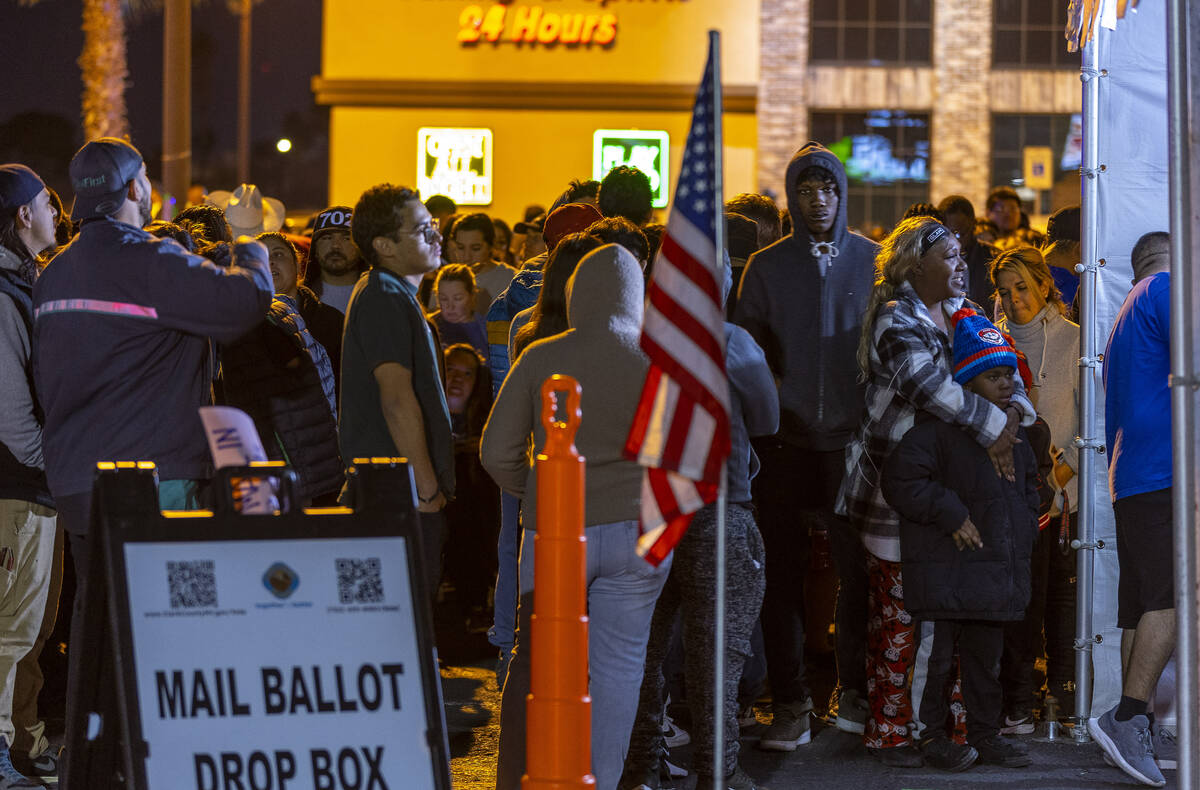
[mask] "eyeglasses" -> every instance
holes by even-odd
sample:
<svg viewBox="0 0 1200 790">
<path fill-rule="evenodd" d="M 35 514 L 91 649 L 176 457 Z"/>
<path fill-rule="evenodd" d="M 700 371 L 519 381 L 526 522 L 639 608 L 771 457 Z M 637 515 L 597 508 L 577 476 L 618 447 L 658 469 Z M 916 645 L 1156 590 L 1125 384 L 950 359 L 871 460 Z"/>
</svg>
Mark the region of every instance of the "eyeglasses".
<svg viewBox="0 0 1200 790">
<path fill-rule="evenodd" d="M 425 242 L 431 244 L 441 239 L 441 234 L 436 224 L 432 220 L 409 231 L 397 231 L 395 235 L 406 235 L 415 237 L 423 235 Z"/>
</svg>

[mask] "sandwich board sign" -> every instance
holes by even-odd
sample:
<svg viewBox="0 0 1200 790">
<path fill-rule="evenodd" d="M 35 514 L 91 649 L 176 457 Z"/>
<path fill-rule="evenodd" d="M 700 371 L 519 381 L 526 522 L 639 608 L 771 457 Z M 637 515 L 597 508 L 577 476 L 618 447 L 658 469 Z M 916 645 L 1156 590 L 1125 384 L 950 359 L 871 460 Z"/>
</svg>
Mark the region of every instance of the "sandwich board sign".
<svg viewBox="0 0 1200 790">
<path fill-rule="evenodd" d="M 413 507 L 311 510 L 299 515 L 159 514 L 152 501 L 142 516 L 105 513 L 99 520 L 106 547 L 108 599 L 118 704 L 102 714 L 121 721 L 128 787 L 151 790 L 412 788 L 449 790 L 448 755 L 427 595 L 423 583 Z M 129 484 L 118 477 L 100 483 Z"/>
</svg>

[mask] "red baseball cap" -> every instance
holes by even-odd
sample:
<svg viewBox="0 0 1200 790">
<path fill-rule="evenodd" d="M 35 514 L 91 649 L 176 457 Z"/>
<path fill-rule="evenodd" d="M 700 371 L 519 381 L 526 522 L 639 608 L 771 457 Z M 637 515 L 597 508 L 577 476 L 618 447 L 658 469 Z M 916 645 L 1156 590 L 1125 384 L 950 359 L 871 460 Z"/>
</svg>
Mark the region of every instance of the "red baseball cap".
<svg viewBox="0 0 1200 790">
<path fill-rule="evenodd" d="M 582 203 L 570 203 L 559 207 L 550 213 L 545 222 L 543 230 L 543 236 L 548 249 L 552 250 L 562 238 L 569 234 L 586 230 L 590 226 L 603 218 L 599 210 L 590 204 Z"/>
</svg>

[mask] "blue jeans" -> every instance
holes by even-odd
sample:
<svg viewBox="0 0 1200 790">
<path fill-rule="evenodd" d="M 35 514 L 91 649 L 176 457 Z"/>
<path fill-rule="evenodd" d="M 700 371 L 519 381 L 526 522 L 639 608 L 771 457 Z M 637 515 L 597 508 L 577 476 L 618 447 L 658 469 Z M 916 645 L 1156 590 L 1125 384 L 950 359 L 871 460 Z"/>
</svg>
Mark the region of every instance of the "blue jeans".
<svg viewBox="0 0 1200 790">
<path fill-rule="evenodd" d="M 589 626 L 589 691 L 591 698 L 591 734 L 592 768 L 597 790 L 615 790 L 621 774 L 638 703 L 648 637 L 655 604 L 667 578 L 673 555 L 656 568 L 635 554 L 639 523 L 635 520 L 587 526 L 587 591 Z M 519 569 L 520 594 L 516 640 L 503 692 L 497 782 L 497 790 L 518 790 L 525 767 L 526 729 L 526 700 L 530 687 L 529 659 L 524 646 L 532 614 L 534 571 L 534 532 L 525 532 L 522 537 Z"/>
<path fill-rule="evenodd" d="M 518 560 L 520 528 L 519 519 L 521 500 L 508 492 L 501 492 L 501 527 L 497 543 L 498 557 L 498 567 L 494 597 L 494 624 L 488 632 L 489 642 L 506 654 L 513 648 L 518 596 Z"/>
</svg>

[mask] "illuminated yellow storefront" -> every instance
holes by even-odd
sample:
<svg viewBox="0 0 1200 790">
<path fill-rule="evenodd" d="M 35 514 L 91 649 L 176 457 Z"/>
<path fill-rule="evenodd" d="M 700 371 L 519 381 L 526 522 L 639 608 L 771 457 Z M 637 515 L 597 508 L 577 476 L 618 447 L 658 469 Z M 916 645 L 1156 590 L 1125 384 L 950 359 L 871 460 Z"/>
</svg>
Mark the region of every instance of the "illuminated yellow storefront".
<svg viewBox="0 0 1200 790">
<path fill-rule="evenodd" d="M 548 205 L 572 178 L 591 178 L 603 140 L 612 154 L 615 140 L 665 132 L 668 145 L 667 193 L 677 171 L 690 117 L 691 101 L 704 65 L 708 29 L 717 29 L 724 35 L 725 135 L 726 194 L 757 188 L 755 151 L 758 132 L 753 111 L 759 78 L 759 0 L 518 0 L 512 3 L 473 3 L 470 0 L 325 0 L 322 74 L 312 80 L 318 102 L 330 105 L 330 202 L 352 204 L 366 187 L 382 181 L 418 185 L 419 174 L 462 172 L 456 183 L 476 198 L 481 210 L 512 222 L 533 202 Z M 647 159 L 657 144 L 654 134 L 626 143 L 626 150 Z M 490 155 L 490 184 L 483 169 Z"/>
</svg>

